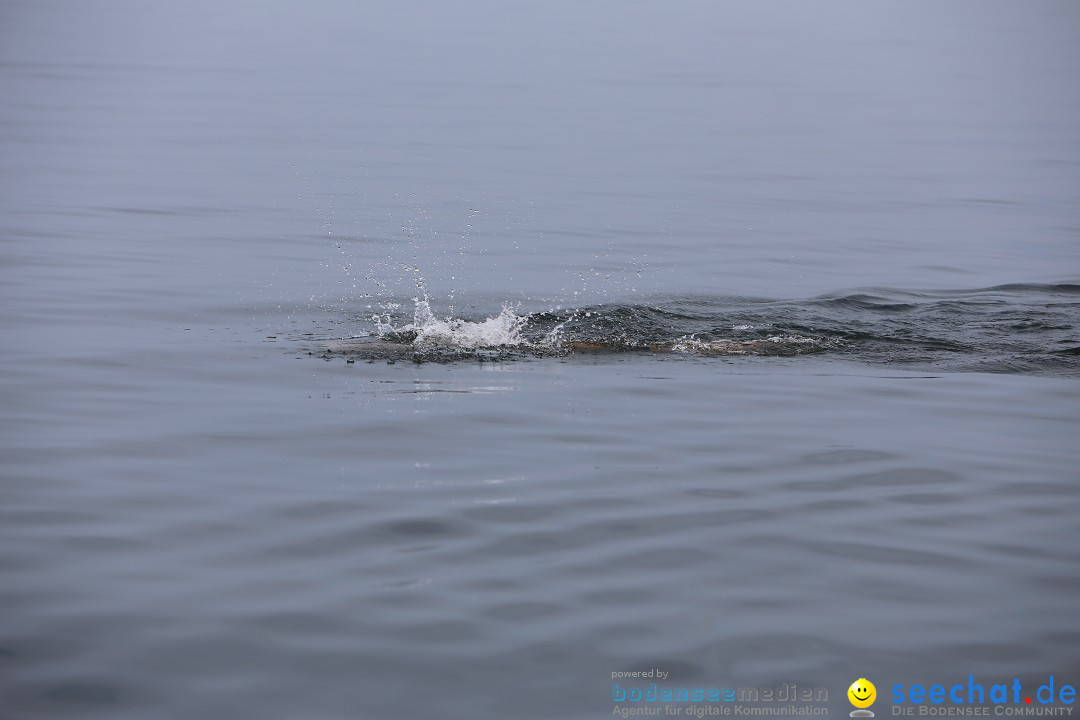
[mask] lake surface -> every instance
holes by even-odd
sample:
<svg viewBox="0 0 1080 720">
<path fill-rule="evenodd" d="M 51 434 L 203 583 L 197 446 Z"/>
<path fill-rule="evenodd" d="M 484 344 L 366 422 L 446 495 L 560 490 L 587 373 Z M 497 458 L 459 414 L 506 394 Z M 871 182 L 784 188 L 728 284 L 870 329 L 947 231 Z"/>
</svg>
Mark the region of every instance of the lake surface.
<svg viewBox="0 0 1080 720">
<path fill-rule="evenodd" d="M 847 685 L 860 676 L 877 682 L 881 716 L 892 685 L 922 683 L 1080 681 L 1080 132 L 1080 7 L 1070 2 L 830 3 L 205 3 L 13 3 L 0 12 L 0 718 L 596 718 L 612 716 L 612 673 L 662 669 L 673 686 L 827 687 L 830 714 L 845 717 Z"/>
</svg>

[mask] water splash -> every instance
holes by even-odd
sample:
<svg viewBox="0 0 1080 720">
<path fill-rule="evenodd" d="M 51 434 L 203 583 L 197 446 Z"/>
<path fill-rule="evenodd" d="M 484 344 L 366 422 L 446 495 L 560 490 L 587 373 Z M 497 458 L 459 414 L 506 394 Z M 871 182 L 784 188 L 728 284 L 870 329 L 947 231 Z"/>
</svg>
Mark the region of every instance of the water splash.
<svg viewBox="0 0 1080 720">
<path fill-rule="evenodd" d="M 453 360 L 483 351 L 528 353 L 536 355 L 565 354 L 572 352 L 629 352 L 638 351 L 708 355 L 793 355 L 817 351 L 840 344 L 841 340 L 793 333 L 747 334 L 748 325 L 738 326 L 739 337 L 720 337 L 714 332 L 678 334 L 677 330 L 684 326 L 662 309 L 637 306 L 615 306 L 551 311 L 520 315 L 509 305 L 503 305 L 498 314 L 473 320 L 439 315 L 434 312 L 427 295 L 413 298 L 412 322 L 403 322 L 398 302 L 383 304 L 384 312 L 370 317 L 376 328 L 369 343 L 336 343 L 332 348 L 339 352 L 351 351 L 379 355 L 411 353 L 414 360 Z"/>
<path fill-rule="evenodd" d="M 415 299 L 414 322 L 404 328 L 406 333 L 416 333 L 411 343 L 418 349 L 428 349 L 449 348 L 459 350 L 491 349 L 520 347 L 525 344 L 521 331 L 528 319 L 518 315 L 506 304 L 497 316 L 478 321 L 471 321 L 449 317 L 440 318 L 433 313 L 428 299 Z"/>
<path fill-rule="evenodd" d="M 1075 333 L 1080 326 L 1080 284 L 1037 285 L 1031 284 L 968 290 L 915 291 L 875 289 L 796 300 L 714 297 L 658 299 L 652 304 L 617 304 L 522 313 L 518 306 L 505 305 L 497 312 L 461 317 L 437 314 L 425 294 L 414 299 L 410 318 L 407 304 L 386 302 L 372 319 L 372 333 L 320 346 L 324 357 L 339 355 L 392 360 L 440 361 L 606 352 L 660 353 L 687 356 L 792 356 L 828 352 L 856 362 L 946 370 L 1080 376 L 1080 344 Z"/>
</svg>

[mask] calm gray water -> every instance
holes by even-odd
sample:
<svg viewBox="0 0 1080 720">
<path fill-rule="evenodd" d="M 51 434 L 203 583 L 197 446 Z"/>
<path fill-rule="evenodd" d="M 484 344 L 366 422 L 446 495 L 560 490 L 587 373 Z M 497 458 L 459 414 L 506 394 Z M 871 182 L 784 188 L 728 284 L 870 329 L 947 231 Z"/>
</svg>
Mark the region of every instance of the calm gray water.
<svg viewBox="0 0 1080 720">
<path fill-rule="evenodd" d="M 598 718 L 612 716 L 612 672 L 663 669 L 671 685 L 827 687 L 830 716 L 847 717 L 846 686 L 861 676 L 877 682 L 881 717 L 892 685 L 966 680 L 1080 683 L 1080 241 L 1080 6 L 1069 2 L 741 3 L 165 3 L 5 2 L 0 11 L 0 718 L 45 718 Z"/>
</svg>

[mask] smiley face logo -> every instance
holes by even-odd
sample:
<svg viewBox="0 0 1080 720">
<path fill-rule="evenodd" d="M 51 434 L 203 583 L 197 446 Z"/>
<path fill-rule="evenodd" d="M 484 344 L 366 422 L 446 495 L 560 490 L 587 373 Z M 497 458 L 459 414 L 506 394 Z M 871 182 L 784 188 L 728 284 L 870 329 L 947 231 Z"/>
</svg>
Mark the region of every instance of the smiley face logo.
<svg viewBox="0 0 1080 720">
<path fill-rule="evenodd" d="M 871 682 L 864 678 L 860 678 L 850 685 L 848 689 L 848 696 L 849 700 L 854 707 L 862 709 L 870 707 L 876 699 L 876 688 Z"/>
</svg>

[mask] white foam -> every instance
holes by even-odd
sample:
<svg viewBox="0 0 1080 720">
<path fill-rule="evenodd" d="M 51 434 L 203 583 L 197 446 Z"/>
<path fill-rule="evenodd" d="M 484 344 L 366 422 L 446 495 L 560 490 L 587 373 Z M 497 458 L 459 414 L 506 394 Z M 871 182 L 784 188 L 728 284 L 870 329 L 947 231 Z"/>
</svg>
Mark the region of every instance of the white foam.
<svg viewBox="0 0 1080 720">
<path fill-rule="evenodd" d="M 748 340 L 720 340 L 702 341 L 692 335 L 680 338 L 671 345 L 672 351 L 705 354 L 738 355 L 756 355 L 768 350 L 770 345 L 801 352 L 800 347 L 808 350 L 827 345 L 816 338 L 797 335 L 773 335 L 762 339 Z"/>
<path fill-rule="evenodd" d="M 432 311 L 426 298 L 415 300 L 414 322 L 403 329 L 417 333 L 413 343 L 416 347 L 446 347 L 466 350 L 522 346 L 524 343 L 520 332 L 527 318 L 516 315 L 511 308 L 505 305 L 499 315 L 475 322 L 452 318 L 439 318 Z"/>
</svg>

